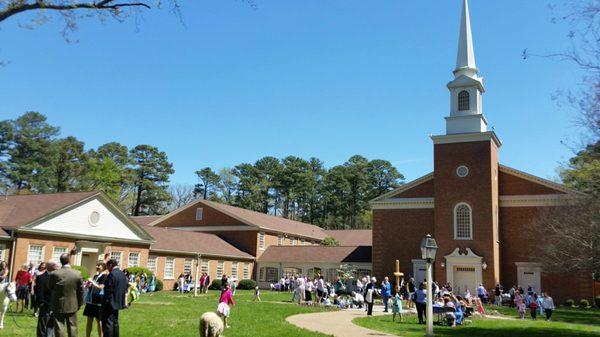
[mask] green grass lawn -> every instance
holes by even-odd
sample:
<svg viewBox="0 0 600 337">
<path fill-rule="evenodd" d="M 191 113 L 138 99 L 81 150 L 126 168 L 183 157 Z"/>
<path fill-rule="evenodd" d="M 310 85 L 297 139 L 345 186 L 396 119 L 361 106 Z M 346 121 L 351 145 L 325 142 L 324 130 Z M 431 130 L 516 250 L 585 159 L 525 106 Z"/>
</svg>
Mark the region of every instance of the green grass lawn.
<svg viewBox="0 0 600 337">
<path fill-rule="evenodd" d="M 553 322 L 547 322 L 543 319 L 534 320 L 528 319 L 524 320 L 512 319 L 474 318 L 470 324 L 454 328 L 445 326 L 434 326 L 435 335 L 442 337 L 543 337 L 600 337 L 600 310 L 557 309 L 555 313 L 556 317 Z M 391 323 L 391 316 L 381 316 L 355 319 L 354 323 L 367 328 L 400 336 L 413 337 L 417 336 L 422 337 L 425 332 L 425 325 L 418 325 L 416 315 L 405 316 L 404 323 Z M 495 307 L 486 310 L 495 309 L 507 318 L 518 317 L 515 309 L 507 308 L 499 309 Z"/>
<path fill-rule="evenodd" d="M 212 291 L 195 299 L 189 295 L 180 295 L 175 292 L 159 292 L 152 296 L 144 295 L 130 308 L 120 312 L 121 336 L 127 337 L 134 336 L 189 337 L 198 336 L 198 323 L 200 315 L 207 311 L 215 311 L 218 303 L 218 291 Z M 237 305 L 233 307 L 229 323 L 232 327 L 224 332 L 225 337 L 249 336 L 325 336 L 298 328 L 286 322 L 285 317 L 296 314 L 320 311 L 318 308 L 299 306 L 289 303 L 290 295 L 286 293 L 262 292 L 262 303 L 252 302 L 253 291 L 237 291 L 234 299 Z M 36 319 L 30 313 L 18 314 L 8 313 L 5 319 L 5 329 L 0 331 L 0 336 L 35 336 Z M 82 316 L 80 311 L 79 327 L 80 335 L 85 337 L 85 324 L 87 318 Z M 95 330 L 91 336 L 97 336 Z M 16 318 L 17 328 L 14 318 Z"/>
</svg>

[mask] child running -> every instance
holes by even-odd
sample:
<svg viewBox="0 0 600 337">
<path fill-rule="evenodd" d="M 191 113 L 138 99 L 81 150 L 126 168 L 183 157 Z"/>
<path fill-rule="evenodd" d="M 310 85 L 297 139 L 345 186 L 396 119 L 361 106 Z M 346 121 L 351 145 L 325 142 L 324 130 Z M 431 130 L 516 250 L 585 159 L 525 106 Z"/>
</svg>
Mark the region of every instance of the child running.
<svg viewBox="0 0 600 337">
<path fill-rule="evenodd" d="M 253 301 L 257 301 L 261 302 L 260 294 L 260 290 L 258 286 L 255 287 L 255 288 Z"/>
<path fill-rule="evenodd" d="M 230 307 L 235 305 L 231 291 L 230 285 L 225 285 L 225 291 L 222 292 L 217 310 L 218 314 L 222 317 L 224 324 L 225 328 L 229 328 L 228 321 L 227 323 L 230 313 Z"/>
</svg>

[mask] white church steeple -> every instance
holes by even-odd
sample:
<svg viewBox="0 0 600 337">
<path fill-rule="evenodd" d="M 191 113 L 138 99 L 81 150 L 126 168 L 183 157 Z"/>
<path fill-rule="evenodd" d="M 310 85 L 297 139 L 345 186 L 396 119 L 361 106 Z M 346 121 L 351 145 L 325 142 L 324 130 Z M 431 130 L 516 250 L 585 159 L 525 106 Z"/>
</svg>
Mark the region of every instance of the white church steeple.
<svg viewBox="0 0 600 337">
<path fill-rule="evenodd" d="M 449 82 L 447 86 L 451 95 L 451 103 L 450 116 L 446 117 L 446 134 L 474 133 L 487 131 L 487 122 L 482 112 L 482 95 L 485 91 L 483 83 L 483 78 L 478 75 L 479 70 L 476 67 L 469 12 L 468 0 L 463 0 L 463 4 L 458 45 L 456 68 L 454 71 L 454 80 Z"/>
</svg>

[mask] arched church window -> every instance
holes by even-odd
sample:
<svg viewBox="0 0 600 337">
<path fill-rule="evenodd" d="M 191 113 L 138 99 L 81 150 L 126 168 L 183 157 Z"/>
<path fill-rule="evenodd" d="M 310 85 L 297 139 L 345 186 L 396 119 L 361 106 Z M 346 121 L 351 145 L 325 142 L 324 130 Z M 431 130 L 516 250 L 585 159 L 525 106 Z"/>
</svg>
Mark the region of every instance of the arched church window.
<svg viewBox="0 0 600 337">
<path fill-rule="evenodd" d="M 470 206 L 465 203 L 461 203 L 455 206 L 454 213 L 454 233 L 455 239 L 466 240 L 472 239 L 472 211 Z"/>
<path fill-rule="evenodd" d="M 470 94 L 465 90 L 462 91 L 458 93 L 458 110 L 461 111 L 465 111 L 470 110 Z"/>
</svg>

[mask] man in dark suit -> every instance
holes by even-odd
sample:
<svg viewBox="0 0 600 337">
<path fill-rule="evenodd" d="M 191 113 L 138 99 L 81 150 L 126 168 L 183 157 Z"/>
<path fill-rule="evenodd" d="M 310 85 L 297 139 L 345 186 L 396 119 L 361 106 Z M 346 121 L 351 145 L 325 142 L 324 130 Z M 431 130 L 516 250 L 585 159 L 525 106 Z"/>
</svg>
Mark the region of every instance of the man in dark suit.
<svg viewBox="0 0 600 337">
<path fill-rule="evenodd" d="M 77 312 L 83 303 L 83 281 L 80 272 L 70 268 L 70 254 L 64 252 L 60 257 L 62 268 L 54 271 L 49 274 L 48 288 L 50 292 L 50 310 L 53 314 L 54 332 L 55 337 L 61 337 L 65 336 L 65 332 L 68 337 L 77 337 Z"/>
<path fill-rule="evenodd" d="M 118 311 L 126 308 L 125 300 L 128 287 L 128 280 L 124 273 L 120 270 L 116 259 L 110 259 L 107 263 L 107 267 L 110 272 L 106 280 L 104 287 L 104 301 L 101 315 L 102 319 L 103 337 L 119 337 L 119 332 Z"/>
<path fill-rule="evenodd" d="M 39 305 L 37 332 L 37 337 L 51 337 L 54 335 L 53 320 L 49 307 L 51 298 L 50 297 L 49 283 L 50 273 L 58 269 L 59 267 L 57 263 L 53 261 L 46 262 L 46 270 L 35 278 L 35 291 L 38 297 Z"/>
</svg>

